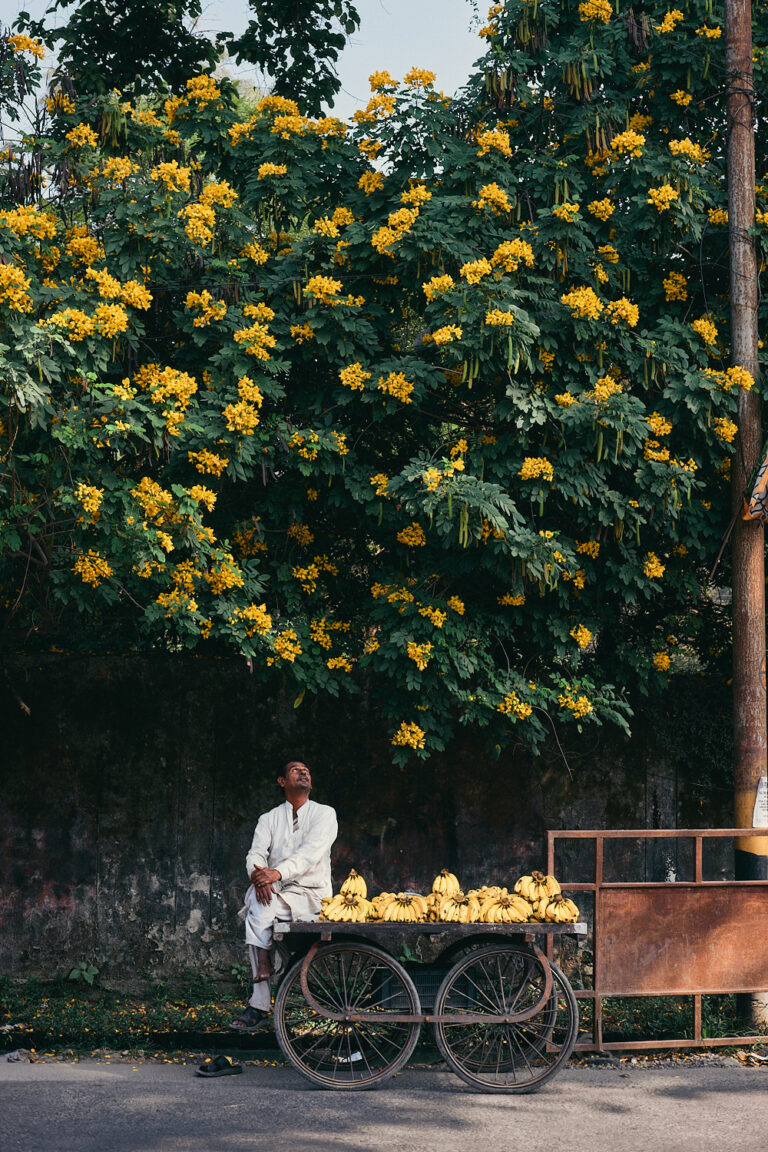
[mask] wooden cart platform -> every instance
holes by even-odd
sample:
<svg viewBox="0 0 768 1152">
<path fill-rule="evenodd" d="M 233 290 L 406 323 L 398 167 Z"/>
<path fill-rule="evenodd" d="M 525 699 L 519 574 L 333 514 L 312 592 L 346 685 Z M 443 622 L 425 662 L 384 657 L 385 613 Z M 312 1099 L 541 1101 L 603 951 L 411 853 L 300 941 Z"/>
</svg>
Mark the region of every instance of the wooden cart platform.
<svg viewBox="0 0 768 1152">
<path fill-rule="evenodd" d="M 275 940 L 297 955 L 280 982 L 275 1001 L 275 1029 L 280 1046 L 290 1063 L 313 1083 L 332 1089 L 356 1090 L 377 1087 L 404 1067 L 417 1045 L 422 1025 L 431 1025 L 438 1048 L 449 1067 L 476 1090 L 501 1094 L 536 1091 L 565 1064 L 574 1046 L 578 1029 L 578 1009 L 571 985 L 558 966 L 549 960 L 538 944 L 549 936 L 586 936 L 586 924 L 540 924 L 313 922 L 275 923 Z M 397 958 L 404 936 L 426 935 L 439 946 L 435 962 L 412 964 Z"/>
</svg>

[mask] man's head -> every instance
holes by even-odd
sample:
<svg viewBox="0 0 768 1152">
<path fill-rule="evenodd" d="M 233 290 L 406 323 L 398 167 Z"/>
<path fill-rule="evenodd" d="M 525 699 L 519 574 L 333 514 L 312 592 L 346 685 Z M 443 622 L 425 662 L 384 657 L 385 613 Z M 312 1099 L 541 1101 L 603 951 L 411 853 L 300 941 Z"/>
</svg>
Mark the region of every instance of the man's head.
<svg viewBox="0 0 768 1152">
<path fill-rule="evenodd" d="M 284 791 L 286 796 L 304 793 L 308 796 L 312 786 L 311 773 L 309 767 L 303 760 L 291 759 L 286 762 L 278 779 L 278 784 Z"/>
</svg>

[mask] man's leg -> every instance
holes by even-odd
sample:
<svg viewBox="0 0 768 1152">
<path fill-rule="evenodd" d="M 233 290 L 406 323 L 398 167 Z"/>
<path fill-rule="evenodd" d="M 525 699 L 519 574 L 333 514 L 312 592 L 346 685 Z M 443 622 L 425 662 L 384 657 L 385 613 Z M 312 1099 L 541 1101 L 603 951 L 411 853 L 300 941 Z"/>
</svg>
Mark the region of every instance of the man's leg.
<svg viewBox="0 0 768 1152">
<path fill-rule="evenodd" d="M 253 976 L 253 990 L 248 1006 L 240 1017 L 232 1021 L 230 1026 L 236 1031 L 256 1031 L 263 1023 L 271 1010 L 271 992 L 270 983 L 271 967 L 270 950 L 273 939 L 273 924 L 275 919 L 291 921 L 291 907 L 277 894 L 273 894 L 271 902 L 267 905 L 260 904 L 253 898 L 247 901 L 246 937 Z"/>
</svg>

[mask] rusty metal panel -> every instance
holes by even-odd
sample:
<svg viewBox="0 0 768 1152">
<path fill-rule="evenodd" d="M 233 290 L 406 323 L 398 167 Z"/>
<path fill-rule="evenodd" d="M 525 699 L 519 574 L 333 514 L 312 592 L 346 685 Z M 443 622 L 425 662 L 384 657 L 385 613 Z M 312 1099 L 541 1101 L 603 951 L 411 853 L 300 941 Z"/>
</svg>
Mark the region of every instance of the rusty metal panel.
<svg viewBox="0 0 768 1152">
<path fill-rule="evenodd" d="M 598 905 L 595 936 L 599 943 L 600 964 L 599 995 L 612 995 L 718 993 L 768 988 L 768 884 L 687 885 L 678 883 L 667 886 L 602 888 Z"/>
</svg>

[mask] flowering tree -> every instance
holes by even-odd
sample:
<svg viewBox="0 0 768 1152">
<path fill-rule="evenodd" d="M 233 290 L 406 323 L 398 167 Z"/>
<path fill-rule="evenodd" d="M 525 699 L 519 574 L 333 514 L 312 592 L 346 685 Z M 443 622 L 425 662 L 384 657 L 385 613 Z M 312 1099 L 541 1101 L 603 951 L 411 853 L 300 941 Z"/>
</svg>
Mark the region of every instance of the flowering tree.
<svg viewBox="0 0 768 1152">
<path fill-rule="evenodd" d="M 291 676 L 298 692 L 355 692 L 366 682 L 389 721 L 395 759 L 443 748 L 458 722 L 486 728 L 492 747 L 516 739 L 534 746 L 558 725 L 627 721 L 624 688 L 663 687 L 676 662 L 713 658 L 705 574 L 728 518 L 727 474 L 738 390 L 755 382 L 728 364 L 723 133 L 719 134 L 719 25 L 702 1 L 685 10 L 617 13 L 606 1 L 510 3 L 491 9 L 487 55 L 462 99 L 450 102 L 435 91 L 433 74 L 414 67 L 400 84 L 382 72 L 371 77 L 372 99 L 348 126 L 331 117 L 309 118 L 287 97 L 270 96 L 239 122 L 209 75 L 190 78 L 184 96 L 122 109 L 123 136 L 102 142 L 86 118 L 96 111 L 60 98 L 49 101 L 56 132 L 26 143 L 51 175 L 47 189 L 0 212 L 0 336 L 4 353 L 2 466 L 6 511 L 0 523 L 7 635 L 57 643 L 63 634 L 114 645 L 239 651 L 258 674 Z"/>
</svg>

